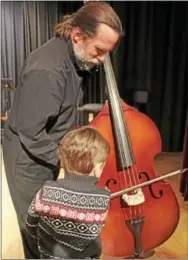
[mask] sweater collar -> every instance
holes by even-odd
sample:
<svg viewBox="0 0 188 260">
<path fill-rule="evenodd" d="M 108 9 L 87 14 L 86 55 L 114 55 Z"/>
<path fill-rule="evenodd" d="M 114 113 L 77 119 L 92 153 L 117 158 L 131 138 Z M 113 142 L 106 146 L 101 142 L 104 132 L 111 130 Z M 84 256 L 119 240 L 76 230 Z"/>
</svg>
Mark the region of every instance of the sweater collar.
<svg viewBox="0 0 188 260">
<path fill-rule="evenodd" d="M 96 185 L 98 183 L 99 179 L 97 177 L 85 175 L 80 175 L 68 172 L 65 172 L 64 179 L 66 180 L 70 180 L 75 181 L 81 184 L 82 183 L 94 184 Z"/>
</svg>

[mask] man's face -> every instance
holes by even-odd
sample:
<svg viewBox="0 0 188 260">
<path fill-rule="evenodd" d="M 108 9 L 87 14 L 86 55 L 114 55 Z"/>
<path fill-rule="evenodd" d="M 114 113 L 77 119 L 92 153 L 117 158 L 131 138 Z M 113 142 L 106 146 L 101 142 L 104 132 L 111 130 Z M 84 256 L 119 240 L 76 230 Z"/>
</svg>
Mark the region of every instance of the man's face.
<svg viewBox="0 0 188 260">
<path fill-rule="evenodd" d="M 97 34 L 93 37 L 88 37 L 84 36 L 82 32 L 80 32 L 79 28 L 77 28 L 73 29 L 72 35 L 72 39 L 74 51 L 77 58 L 79 60 L 84 63 L 85 66 L 84 66 L 86 70 L 88 70 L 97 65 L 98 65 L 104 61 L 105 57 L 106 54 L 113 49 L 119 38 L 119 34 L 113 30 L 113 29 L 108 26 L 104 24 L 100 24 L 98 27 Z"/>
</svg>

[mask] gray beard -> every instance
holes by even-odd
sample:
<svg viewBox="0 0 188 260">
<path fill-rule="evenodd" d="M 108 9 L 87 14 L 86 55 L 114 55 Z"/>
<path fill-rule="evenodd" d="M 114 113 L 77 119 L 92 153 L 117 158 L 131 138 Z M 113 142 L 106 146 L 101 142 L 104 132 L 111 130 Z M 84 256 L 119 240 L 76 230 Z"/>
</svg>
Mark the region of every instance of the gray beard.
<svg viewBox="0 0 188 260">
<path fill-rule="evenodd" d="M 80 70 L 85 71 L 89 71 L 96 66 L 98 66 L 90 62 L 83 59 L 83 53 L 77 52 L 75 52 L 76 60 L 77 60 L 77 64 L 80 69 Z"/>
<path fill-rule="evenodd" d="M 93 64 L 86 61 L 80 60 L 82 59 L 77 59 L 77 63 L 79 67 L 82 71 L 90 71 L 93 67 L 97 66 Z"/>
</svg>

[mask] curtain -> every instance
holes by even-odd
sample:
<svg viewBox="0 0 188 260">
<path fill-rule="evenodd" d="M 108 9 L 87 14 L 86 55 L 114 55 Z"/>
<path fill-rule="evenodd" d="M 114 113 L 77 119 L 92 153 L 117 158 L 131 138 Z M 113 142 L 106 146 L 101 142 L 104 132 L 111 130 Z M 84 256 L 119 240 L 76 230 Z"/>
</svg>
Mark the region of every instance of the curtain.
<svg viewBox="0 0 188 260">
<path fill-rule="evenodd" d="M 125 36 L 120 42 L 118 47 L 111 56 L 114 70 L 119 91 L 121 98 L 126 101 L 130 90 L 147 90 L 149 93 L 149 100 L 146 106 L 145 112 L 154 122 L 158 128 L 161 134 L 163 145 L 163 151 L 168 152 L 173 152 L 182 151 L 183 147 L 183 139 L 185 126 L 186 108 L 188 101 L 188 88 L 187 84 L 188 70 L 188 55 L 187 51 L 188 41 L 188 2 L 151 2 L 142 1 L 138 2 L 130 1 L 108 1 L 120 17 L 125 31 Z M 15 85 L 18 79 L 19 72 L 25 58 L 33 50 L 48 40 L 53 34 L 53 26 L 64 14 L 75 12 L 79 7 L 83 5 L 83 1 L 59 1 L 55 2 L 45 1 L 43 2 L 37 1 L 13 2 L 7 1 L 2 2 L 1 15 L 2 23 L 1 38 L 2 76 L 14 78 Z M 84 103 L 104 103 L 106 97 L 104 71 L 101 67 L 99 71 L 88 75 L 84 80 Z"/>
<path fill-rule="evenodd" d="M 187 113 L 186 124 L 184 137 L 183 152 L 183 163 L 182 168 L 187 168 L 188 170 L 188 107 L 187 109 Z M 188 171 L 187 171 L 181 175 L 180 188 L 180 193 L 181 191 L 183 198 L 184 196 L 184 201 L 188 202 Z"/>
<path fill-rule="evenodd" d="M 114 54 L 113 62 L 119 89 L 121 97 L 125 100 L 129 89 L 140 90 L 147 90 L 149 93 L 149 101 L 146 106 L 146 113 L 156 124 L 161 134 L 163 145 L 163 151 L 168 152 L 173 152 L 182 151 L 183 147 L 183 140 L 186 117 L 186 109 L 188 102 L 188 36 L 188 2 L 182 2 L 129 2 L 111 1 L 111 4 L 121 18 L 125 31 L 125 36 L 122 40 L 117 51 Z"/>
<path fill-rule="evenodd" d="M 25 59 L 26 59 L 30 52 L 31 52 L 43 44 L 49 39 L 53 36 L 53 26 L 57 23 L 58 19 L 58 6 L 57 2 L 51 2 L 23 1 L 19 1 L 15 2 L 11 1 L 2 1 L 1 10 L 1 78 L 7 78 L 12 79 L 14 87 L 18 83 L 20 71 Z M 10 101 L 9 99 L 11 105 L 13 100 L 14 95 L 14 91 L 11 90 L 5 91 L 4 85 L 1 81 L 1 115 L 4 115 L 7 111 L 7 103 L 6 98 L 9 93 Z"/>
<path fill-rule="evenodd" d="M 56 1 L 52 2 L 48 2 L 26 1 L 27 2 L 23 2 L 23 6 L 24 26 L 24 37 L 25 49 L 24 56 L 27 57 L 29 53 L 43 44 L 52 37 L 53 37 L 54 29 L 55 24 L 58 22 L 58 6 Z"/>
<path fill-rule="evenodd" d="M 12 78 L 14 83 L 16 83 L 19 75 L 19 71 L 23 63 L 24 57 L 23 55 L 24 51 L 24 41 L 23 32 L 24 28 L 23 17 L 23 6 L 21 2 L 10 2 L 2 1 L 1 4 L 1 76 L 4 78 Z"/>
<path fill-rule="evenodd" d="M 1 1 L 1 24 L 2 22 L 1 31 L 1 58 L 2 62 L 1 71 L 1 76 L 5 78 L 12 78 L 15 85 L 17 84 L 20 71 L 24 61 L 30 52 L 34 50 L 43 44 L 49 39 L 53 36 L 53 26 L 57 23 L 58 19 L 58 3 L 55 1 L 46 1 L 42 2 L 38 1 Z"/>
</svg>

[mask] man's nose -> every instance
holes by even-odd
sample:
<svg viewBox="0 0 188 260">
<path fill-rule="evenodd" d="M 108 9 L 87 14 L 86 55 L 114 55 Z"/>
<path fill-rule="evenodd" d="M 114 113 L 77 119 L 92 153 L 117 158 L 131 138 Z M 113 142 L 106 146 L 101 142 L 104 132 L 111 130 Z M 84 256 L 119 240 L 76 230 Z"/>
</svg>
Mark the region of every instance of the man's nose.
<svg viewBox="0 0 188 260">
<path fill-rule="evenodd" d="M 105 58 L 106 55 L 104 54 L 97 57 L 97 58 L 101 64 L 102 61 L 103 62 L 104 62 Z"/>
</svg>

